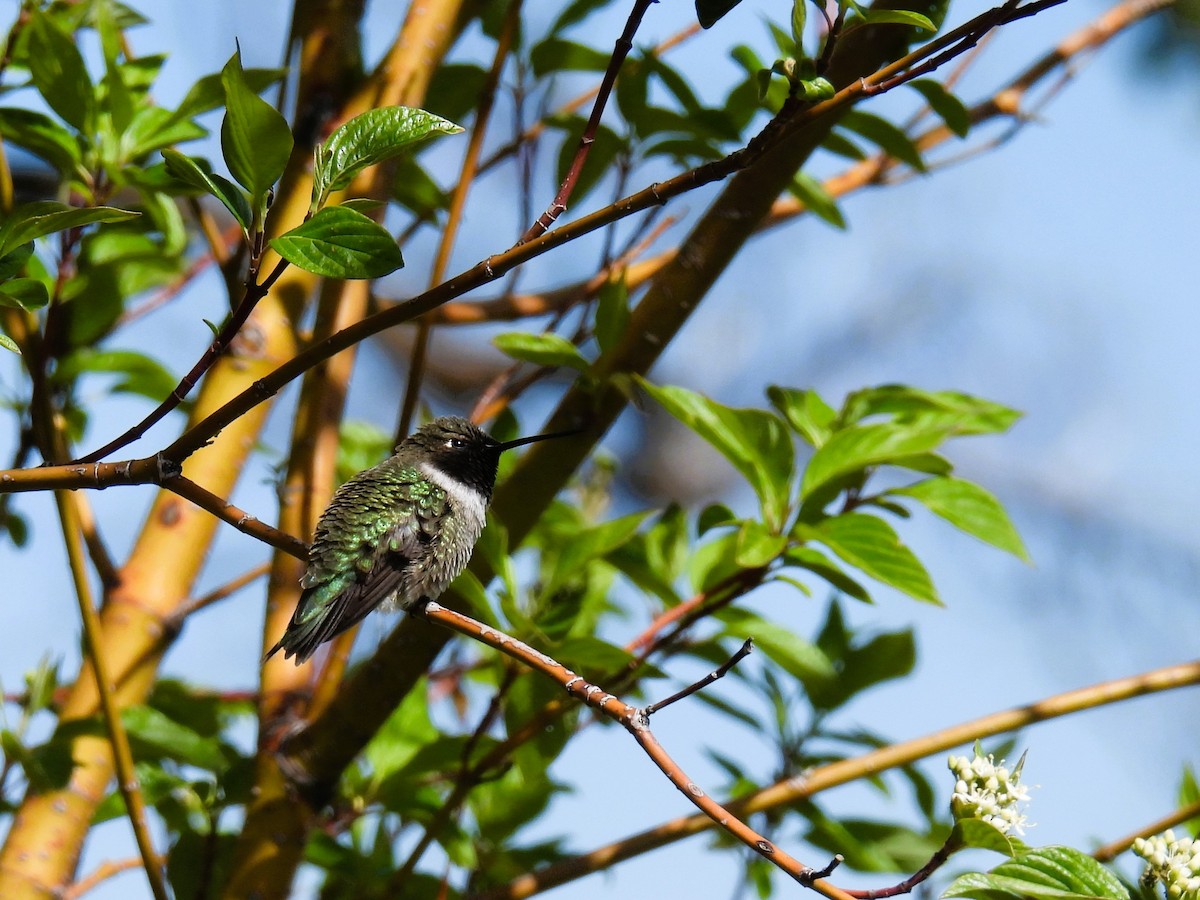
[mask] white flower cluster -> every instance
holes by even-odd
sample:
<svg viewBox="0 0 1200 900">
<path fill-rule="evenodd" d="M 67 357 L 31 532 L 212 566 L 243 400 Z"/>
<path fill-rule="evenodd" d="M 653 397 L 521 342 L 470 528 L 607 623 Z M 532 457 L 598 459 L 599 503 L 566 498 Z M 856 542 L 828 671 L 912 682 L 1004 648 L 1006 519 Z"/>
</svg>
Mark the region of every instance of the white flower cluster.
<svg viewBox="0 0 1200 900">
<path fill-rule="evenodd" d="M 1148 839 L 1139 838 L 1134 841 L 1132 849 L 1139 856 L 1146 860 L 1147 865 L 1142 877 L 1143 884 L 1150 886 L 1160 881 L 1164 886 L 1167 898 L 1171 900 L 1200 900 L 1200 840 L 1185 837 L 1177 838 L 1171 829 L 1162 834 Z"/>
<path fill-rule="evenodd" d="M 1027 821 L 1021 810 L 1021 805 L 1029 802 L 1028 787 L 1019 783 L 1024 757 L 1012 771 L 1005 767 L 1003 759 L 997 765 L 992 755 L 983 757 L 977 748 L 973 759 L 962 756 L 950 756 L 948 766 L 957 780 L 951 802 L 951 810 L 955 820 L 968 819 L 980 819 L 991 824 L 1003 833 L 1023 834 Z"/>
</svg>

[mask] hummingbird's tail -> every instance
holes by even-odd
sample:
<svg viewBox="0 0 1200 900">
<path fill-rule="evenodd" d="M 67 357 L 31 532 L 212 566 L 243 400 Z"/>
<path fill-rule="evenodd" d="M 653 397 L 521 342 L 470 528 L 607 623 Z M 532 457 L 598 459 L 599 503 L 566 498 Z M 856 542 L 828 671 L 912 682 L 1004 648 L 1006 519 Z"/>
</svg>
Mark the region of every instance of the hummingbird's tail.
<svg viewBox="0 0 1200 900">
<path fill-rule="evenodd" d="M 294 657 L 297 666 L 307 661 L 323 643 L 330 640 L 358 623 L 388 595 L 396 589 L 401 574 L 396 570 L 387 570 L 386 577 L 370 577 L 364 581 L 358 581 L 353 578 L 326 582 L 303 592 L 287 629 L 282 637 L 263 657 L 264 663 L 281 649 L 286 659 Z"/>
</svg>

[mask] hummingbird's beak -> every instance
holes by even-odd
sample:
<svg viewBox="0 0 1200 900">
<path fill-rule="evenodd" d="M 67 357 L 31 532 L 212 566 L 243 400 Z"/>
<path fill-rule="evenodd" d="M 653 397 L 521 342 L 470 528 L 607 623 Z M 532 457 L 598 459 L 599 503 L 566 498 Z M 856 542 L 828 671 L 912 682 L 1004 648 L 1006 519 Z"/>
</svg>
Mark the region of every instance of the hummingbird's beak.
<svg viewBox="0 0 1200 900">
<path fill-rule="evenodd" d="M 569 430 L 523 437 L 515 439 L 510 441 L 498 443 L 495 448 L 499 453 L 513 448 L 532 443 L 537 442 L 576 435 L 582 433 L 583 429 L 573 429 Z"/>
</svg>

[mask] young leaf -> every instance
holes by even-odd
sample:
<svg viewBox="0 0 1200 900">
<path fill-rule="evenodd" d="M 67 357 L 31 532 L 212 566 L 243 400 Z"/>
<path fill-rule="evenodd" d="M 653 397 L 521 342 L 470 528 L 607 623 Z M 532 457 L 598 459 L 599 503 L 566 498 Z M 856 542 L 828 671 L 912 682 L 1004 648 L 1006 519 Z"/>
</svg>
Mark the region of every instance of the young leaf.
<svg viewBox="0 0 1200 900">
<path fill-rule="evenodd" d="M 602 352 L 607 352 L 616 346 L 627 326 L 630 316 L 627 285 L 623 276 L 606 281 L 600 288 L 596 310 L 594 330 L 597 342 Z"/>
<path fill-rule="evenodd" d="M 672 415 L 702 437 L 723 455 L 747 479 L 759 498 L 768 528 L 781 528 L 789 506 L 794 454 L 791 436 L 778 416 L 763 410 L 734 408 L 725 406 L 684 388 L 669 386 L 658 387 L 639 377 L 637 382 Z"/>
<path fill-rule="evenodd" d="M 0 229 L 0 258 L 19 246 L 49 234 L 94 223 L 119 221 L 136 217 L 140 213 L 109 207 L 74 207 L 55 201 L 40 201 L 15 208 Z"/>
<path fill-rule="evenodd" d="M 1073 848 L 1051 846 L 1031 850 L 1001 864 L 986 873 L 971 873 L 958 877 L 944 893 L 943 897 L 964 897 L 976 900 L 1085 900 L 1129 900 L 1129 893 L 1114 874 L 1091 857 Z"/>
<path fill-rule="evenodd" d="M 421 109 L 397 106 L 370 110 L 351 119 L 338 128 L 316 151 L 313 191 L 313 209 L 323 206 L 331 192 L 345 188 L 356 174 L 367 167 L 394 157 L 418 144 L 443 135 L 460 133 L 463 129 L 455 124 Z"/>
<path fill-rule="evenodd" d="M 252 216 L 247 196 L 239 187 L 223 177 L 206 170 L 197 160 L 172 149 L 164 149 L 160 152 L 163 157 L 167 171 L 176 178 L 217 198 L 234 217 L 244 230 L 249 230 Z"/>
<path fill-rule="evenodd" d="M 994 495 L 974 483 L 950 477 L 937 477 L 887 492 L 912 497 L 920 501 L 931 511 L 963 531 L 1016 556 L 1026 562 L 1030 560 L 1022 541 L 1004 508 Z"/>
<path fill-rule="evenodd" d="M 380 225 L 363 214 L 344 207 L 336 206 L 323 208 L 309 220 L 271 241 L 270 246 L 285 259 L 303 269 L 325 277 L 345 279 L 379 278 L 396 270 L 404 265 L 401 252 L 392 236 Z"/>
<path fill-rule="evenodd" d="M 820 448 L 831 436 L 837 413 L 813 390 L 800 390 L 773 386 L 768 387 L 767 395 L 772 404 L 785 418 L 791 427 L 808 443 L 815 448 Z"/>
<path fill-rule="evenodd" d="M 791 31 L 797 54 L 802 56 L 803 48 L 803 41 L 807 10 L 807 6 L 810 0 L 793 0 L 791 19 Z"/>
<path fill-rule="evenodd" d="M 891 463 L 899 458 L 928 453 L 946 439 L 946 431 L 917 429 L 885 423 L 852 427 L 834 433 L 825 444 L 820 447 L 810 460 L 801 481 L 801 496 L 807 498 L 824 485 L 839 477 L 876 465 Z"/>
<path fill-rule="evenodd" d="M 940 83 L 931 79 L 918 79 L 907 84 L 917 90 L 936 114 L 942 118 L 948 128 L 960 138 L 966 138 L 971 127 L 970 113 L 960 99 L 952 94 Z"/>
<path fill-rule="evenodd" d="M 926 167 L 917 147 L 904 131 L 887 120 L 875 115 L 853 109 L 843 115 L 839 124 L 876 144 L 891 156 L 920 172 L 926 171 Z"/>
<path fill-rule="evenodd" d="M 63 120 L 82 132 L 91 132 L 94 116 L 94 89 L 81 54 L 73 39 L 63 32 L 46 13 L 36 12 L 29 23 L 27 57 L 32 81 L 47 103 Z"/>
<path fill-rule="evenodd" d="M 801 536 L 824 544 L 842 559 L 878 581 L 891 586 L 918 600 L 941 604 L 927 571 L 909 548 L 902 543 L 893 528 L 885 520 L 869 515 L 852 513 L 829 518 L 815 526 L 801 525 L 797 528 Z"/>
<path fill-rule="evenodd" d="M 525 332 L 511 332 L 495 336 L 492 342 L 499 350 L 512 358 L 541 366 L 573 368 L 581 372 L 588 371 L 590 364 L 574 344 L 559 335 L 550 333 L 536 334 Z"/>
<path fill-rule="evenodd" d="M 29 311 L 40 309 L 49 303 L 49 293 L 45 284 L 38 279 L 28 278 L 16 278 L 0 284 L 0 305 L 19 308 Z"/>
<path fill-rule="evenodd" d="M 812 572 L 827 581 L 833 588 L 842 593 L 866 603 L 874 602 L 864 587 L 848 575 L 822 552 L 813 547 L 793 547 L 784 553 L 784 560 L 787 565 L 802 568 Z"/>
<path fill-rule="evenodd" d="M 928 430 L 941 428 L 954 435 L 987 434 L 1006 431 L 1022 415 L 1018 411 L 991 401 L 955 391 L 928 391 L 904 385 L 883 385 L 855 391 L 846 398 L 839 419 L 846 426 L 875 415 L 891 415 L 896 422 Z"/>
<path fill-rule="evenodd" d="M 937 31 L 937 27 L 928 17 L 909 10 L 899 9 L 877 9 L 873 8 L 866 13 L 863 24 L 898 24 L 910 26 L 922 29 L 932 33 Z"/>
<path fill-rule="evenodd" d="M 770 660 L 807 686 L 822 685 L 836 678 L 837 674 L 832 662 L 818 647 L 785 628 L 744 609 L 729 607 L 716 615 L 726 626 L 726 632 L 739 639 L 753 638 L 756 650 L 761 650 Z"/>
<path fill-rule="evenodd" d="M 221 79 L 225 91 L 226 111 L 221 130 L 222 152 L 233 178 L 251 193 L 251 210 L 258 212 L 263 208 L 267 193 L 283 173 L 291 153 L 293 142 L 291 131 L 284 117 L 272 106 L 258 96 L 248 82 L 242 68 L 239 50 L 235 52 L 222 70 Z"/>
<path fill-rule="evenodd" d="M 225 89 L 223 85 L 221 73 L 214 73 L 201 78 L 194 83 L 180 105 L 171 116 L 174 121 L 190 119 L 219 107 L 225 102 Z M 258 94 L 285 76 L 287 69 L 270 69 L 252 68 L 243 70 L 244 80 L 252 92 Z"/>
<path fill-rule="evenodd" d="M 801 201 L 809 211 L 836 228 L 844 230 L 848 225 L 835 200 L 818 180 L 803 172 L 799 172 L 793 178 L 788 190 Z"/>
<path fill-rule="evenodd" d="M 20 356 L 21 354 L 19 347 L 7 334 L 0 333 L 0 346 Z"/>
</svg>

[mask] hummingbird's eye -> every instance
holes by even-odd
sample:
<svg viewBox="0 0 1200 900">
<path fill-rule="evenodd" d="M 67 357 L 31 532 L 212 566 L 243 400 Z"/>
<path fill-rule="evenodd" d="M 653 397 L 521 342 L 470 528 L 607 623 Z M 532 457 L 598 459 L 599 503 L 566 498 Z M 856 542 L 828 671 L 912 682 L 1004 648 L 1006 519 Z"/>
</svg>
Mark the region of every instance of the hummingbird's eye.
<svg viewBox="0 0 1200 900">
<path fill-rule="evenodd" d="M 446 441 L 446 449 L 459 450 L 465 449 L 468 445 L 466 440 L 459 438 L 451 438 Z"/>
</svg>

